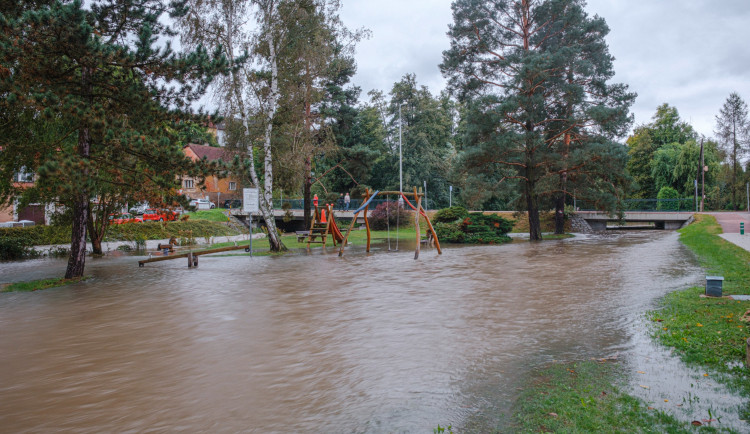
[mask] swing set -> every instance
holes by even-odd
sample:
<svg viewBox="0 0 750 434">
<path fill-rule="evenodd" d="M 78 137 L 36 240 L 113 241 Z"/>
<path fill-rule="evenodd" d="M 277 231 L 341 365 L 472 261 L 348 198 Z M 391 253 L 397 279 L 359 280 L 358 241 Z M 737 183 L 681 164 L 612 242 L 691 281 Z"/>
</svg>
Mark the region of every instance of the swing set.
<svg viewBox="0 0 750 434">
<path fill-rule="evenodd" d="M 370 203 L 379 195 L 385 196 L 396 195 L 412 208 L 415 212 L 416 246 L 414 260 L 418 259 L 420 251 L 421 241 L 420 224 L 420 215 L 425 219 L 429 232 L 436 247 L 438 254 L 442 254 L 438 238 L 432 225 L 421 203 L 423 194 L 418 192 L 415 186 L 413 193 L 409 192 L 391 191 L 375 191 L 371 193 L 368 188 L 365 192 L 364 203 L 357 209 L 353 211 L 353 217 L 350 225 L 340 244 L 339 256 L 343 256 L 344 247 L 345 247 L 350 233 L 355 223 L 360 212 L 364 211 L 364 220 L 367 233 L 367 238 L 366 251 L 370 253 L 371 237 L 371 233 L 367 213 Z M 398 213 L 397 216 L 397 227 L 396 250 L 398 250 Z M 388 222 L 388 242 L 390 251 L 390 225 Z M 408 197 L 415 198 L 416 206 L 411 203 Z"/>
</svg>

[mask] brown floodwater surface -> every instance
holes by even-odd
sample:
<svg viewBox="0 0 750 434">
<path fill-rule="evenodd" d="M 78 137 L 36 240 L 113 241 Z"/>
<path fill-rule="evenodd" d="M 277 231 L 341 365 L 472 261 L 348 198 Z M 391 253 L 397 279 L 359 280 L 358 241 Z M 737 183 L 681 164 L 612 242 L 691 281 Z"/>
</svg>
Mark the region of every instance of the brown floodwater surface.
<svg viewBox="0 0 750 434">
<path fill-rule="evenodd" d="M 399 252 L 386 252 L 387 245 L 378 245 L 369 256 L 356 246 L 340 259 L 336 250 L 278 257 L 202 257 L 199 269 L 188 269 L 183 259 L 138 266 L 136 256 L 88 260 L 89 280 L 67 287 L 32 293 L 0 294 L 0 432 L 40 432 L 58 430 L 81 432 L 142 431 L 237 432 L 431 432 L 439 423 L 482 432 L 506 424 L 520 386 L 533 371 L 556 360 L 577 360 L 617 355 L 634 366 L 662 351 L 648 345 L 641 315 L 665 293 L 701 283 L 702 275 L 691 253 L 681 247 L 674 232 L 646 231 L 609 234 L 538 243 L 519 242 L 501 246 L 447 247 L 440 257 L 427 248 L 416 262 L 406 242 Z M 59 276 L 66 265 L 64 259 L 0 263 L 0 282 Z M 683 370 L 678 364 L 664 369 Z"/>
</svg>

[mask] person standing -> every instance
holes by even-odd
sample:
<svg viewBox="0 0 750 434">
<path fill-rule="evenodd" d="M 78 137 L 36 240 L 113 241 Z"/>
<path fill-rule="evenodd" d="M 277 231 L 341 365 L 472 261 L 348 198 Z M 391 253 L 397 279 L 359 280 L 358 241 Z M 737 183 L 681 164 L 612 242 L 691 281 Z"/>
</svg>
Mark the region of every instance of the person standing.
<svg viewBox="0 0 750 434">
<path fill-rule="evenodd" d="M 349 210 L 350 202 L 350 196 L 348 192 L 347 192 L 344 198 L 344 207 L 345 211 L 347 211 Z"/>
</svg>

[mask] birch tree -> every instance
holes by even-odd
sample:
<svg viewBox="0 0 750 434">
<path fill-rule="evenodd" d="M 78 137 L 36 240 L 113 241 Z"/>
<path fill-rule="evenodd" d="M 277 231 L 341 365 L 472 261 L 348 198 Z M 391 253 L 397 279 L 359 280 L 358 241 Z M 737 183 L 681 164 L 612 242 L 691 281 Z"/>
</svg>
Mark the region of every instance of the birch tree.
<svg viewBox="0 0 750 434">
<path fill-rule="evenodd" d="M 244 167 L 252 183 L 261 189 L 259 205 L 261 215 L 266 223 L 271 251 L 282 251 L 286 249 L 277 233 L 272 199 L 274 180 L 272 142 L 274 123 L 280 97 L 279 86 L 279 52 L 286 42 L 287 35 L 280 9 L 285 0 L 189 0 L 190 11 L 180 23 L 183 30 L 182 38 L 184 43 L 191 45 L 210 44 L 220 45 L 229 64 L 230 73 L 216 84 L 215 100 L 221 104 L 220 111 L 233 122 L 237 121 L 241 126 L 241 134 L 248 147 Z M 256 151 L 262 162 L 260 174 L 256 164 Z"/>
</svg>

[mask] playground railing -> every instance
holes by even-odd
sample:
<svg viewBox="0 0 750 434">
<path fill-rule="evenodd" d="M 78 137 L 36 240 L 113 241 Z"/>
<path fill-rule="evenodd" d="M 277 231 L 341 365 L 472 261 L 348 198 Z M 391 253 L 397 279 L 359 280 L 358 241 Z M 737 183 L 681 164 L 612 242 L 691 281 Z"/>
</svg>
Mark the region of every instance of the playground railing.
<svg viewBox="0 0 750 434">
<path fill-rule="evenodd" d="M 695 211 L 695 203 L 693 198 L 679 198 L 677 199 L 626 199 L 624 202 L 624 211 Z M 593 204 L 583 201 L 577 201 L 577 208 L 582 211 L 593 211 L 598 210 Z"/>
</svg>

